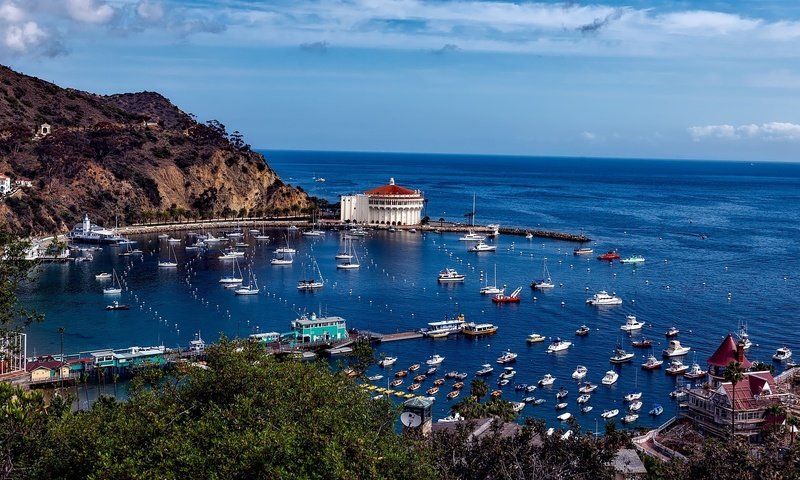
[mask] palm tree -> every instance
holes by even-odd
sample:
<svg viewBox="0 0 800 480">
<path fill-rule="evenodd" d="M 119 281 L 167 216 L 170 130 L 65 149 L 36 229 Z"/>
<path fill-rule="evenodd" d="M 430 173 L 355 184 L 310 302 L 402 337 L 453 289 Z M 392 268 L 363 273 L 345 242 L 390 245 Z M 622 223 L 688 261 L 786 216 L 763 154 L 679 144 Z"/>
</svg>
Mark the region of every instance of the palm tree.
<svg viewBox="0 0 800 480">
<path fill-rule="evenodd" d="M 790 443 L 793 444 L 795 431 L 796 427 L 800 426 L 800 418 L 793 415 L 789 415 L 786 422 L 790 429 L 790 436 L 791 440 Z"/>
<path fill-rule="evenodd" d="M 737 383 L 744 379 L 744 370 L 739 362 L 731 361 L 726 367 L 724 374 L 724 379 L 732 383 L 731 413 L 731 434 L 733 439 L 735 433 L 735 390 Z"/>
<path fill-rule="evenodd" d="M 489 390 L 489 386 L 484 380 L 480 379 L 473 379 L 470 386 L 470 394 L 478 401 L 482 398 L 487 394 Z"/>
</svg>

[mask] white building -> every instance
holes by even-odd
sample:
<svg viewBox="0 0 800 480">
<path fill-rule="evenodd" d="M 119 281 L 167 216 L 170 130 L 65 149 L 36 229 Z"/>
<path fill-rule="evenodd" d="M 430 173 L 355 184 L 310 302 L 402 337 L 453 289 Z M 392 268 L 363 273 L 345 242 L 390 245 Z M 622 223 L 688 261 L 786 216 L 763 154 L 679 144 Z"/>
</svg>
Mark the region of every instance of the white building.
<svg viewBox="0 0 800 480">
<path fill-rule="evenodd" d="M 10 178 L 6 176 L 0 175 L 0 194 L 5 194 L 10 192 L 11 188 L 11 180 Z"/>
<path fill-rule="evenodd" d="M 340 221 L 362 224 L 383 225 L 418 225 L 421 220 L 421 214 L 424 204 L 424 198 L 420 190 L 413 190 L 396 185 L 393 178 L 390 178 L 388 185 L 378 187 L 361 194 L 341 196 Z"/>
<path fill-rule="evenodd" d="M 18 333 L 7 333 L 6 337 L 0 337 L 0 377 L 15 375 L 26 371 L 26 349 L 27 345 L 26 338 L 26 334 Z"/>
</svg>

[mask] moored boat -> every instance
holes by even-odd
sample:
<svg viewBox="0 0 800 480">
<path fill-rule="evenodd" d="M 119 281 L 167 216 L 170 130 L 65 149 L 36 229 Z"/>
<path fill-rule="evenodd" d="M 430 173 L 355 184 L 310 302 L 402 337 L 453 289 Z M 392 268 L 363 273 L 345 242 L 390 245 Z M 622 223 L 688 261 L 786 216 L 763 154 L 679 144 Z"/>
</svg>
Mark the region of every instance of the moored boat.
<svg viewBox="0 0 800 480">
<path fill-rule="evenodd" d="M 555 382 L 556 378 L 552 376 L 552 375 L 548 373 L 543 376 L 544 377 L 537 382 L 541 386 L 551 386 Z"/>
<path fill-rule="evenodd" d="M 599 260 L 610 261 L 616 260 L 620 259 L 620 255 L 615 251 L 609 251 L 603 254 L 602 254 L 597 257 Z"/>
<path fill-rule="evenodd" d="M 518 354 L 514 353 L 509 350 L 502 355 L 497 359 L 497 363 L 502 364 L 508 363 L 516 361 Z"/>
<path fill-rule="evenodd" d="M 703 370 L 697 362 L 693 362 L 691 366 L 684 374 L 684 377 L 691 379 L 697 379 L 702 378 L 706 375 L 707 371 Z"/>
<path fill-rule="evenodd" d="M 579 336 L 587 336 L 590 332 L 590 328 L 585 325 L 580 326 L 576 331 L 576 335 Z"/>
<path fill-rule="evenodd" d="M 621 305 L 624 301 L 619 297 L 614 295 L 610 295 L 605 291 L 600 291 L 588 299 L 587 298 L 586 303 L 595 306 L 602 306 Z"/>
<path fill-rule="evenodd" d="M 491 364 L 483 364 L 481 369 L 479 369 L 476 373 L 477 376 L 485 376 L 489 375 L 493 372 L 494 368 Z"/>
<path fill-rule="evenodd" d="M 530 343 L 535 343 L 544 342 L 546 338 L 545 336 L 537 333 L 531 333 L 527 338 L 527 342 Z"/>
<path fill-rule="evenodd" d="M 555 353 L 566 350 L 572 345 L 572 342 L 562 340 L 558 337 L 552 340 L 545 353 Z"/>
<path fill-rule="evenodd" d="M 641 330 L 646 323 L 642 321 L 638 321 L 635 315 L 627 315 L 625 324 L 621 325 L 620 329 L 627 332 L 633 332 L 631 331 Z"/>
<path fill-rule="evenodd" d="M 464 335 L 474 336 L 478 336 L 489 335 L 493 334 L 497 332 L 498 327 L 494 325 L 489 323 L 484 323 L 478 324 L 471 322 L 464 326 L 463 331 Z"/>
<path fill-rule="evenodd" d="M 642 338 L 642 339 L 636 341 L 632 341 L 632 346 L 638 348 L 648 348 L 652 346 L 652 340 L 646 338 Z"/>
<path fill-rule="evenodd" d="M 506 295 L 503 293 L 499 293 L 492 297 L 492 301 L 495 303 L 519 303 L 520 299 L 521 287 L 516 288 L 510 295 Z"/>
<path fill-rule="evenodd" d="M 636 354 L 624 350 L 621 345 L 617 345 L 614 351 L 614 355 L 610 358 L 610 362 L 620 364 L 618 363 L 623 363 L 630 362 Z"/>
<path fill-rule="evenodd" d="M 602 379 L 601 382 L 605 385 L 612 385 L 618 380 L 619 376 L 615 371 L 611 370 L 608 370 Z"/>
<path fill-rule="evenodd" d="M 426 362 L 426 364 L 431 365 L 440 365 L 445 359 L 445 357 L 443 357 L 437 354 L 433 354 Z"/>
<path fill-rule="evenodd" d="M 645 262 L 645 258 L 643 256 L 639 255 L 634 255 L 620 260 L 620 263 L 627 264 L 634 264 L 643 263 Z"/>
<path fill-rule="evenodd" d="M 586 367 L 582 365 L 578 365 L 575 370 L 572 374 L 572 378 L 578 380 L 582 380 L 586 375 L 588 371 Z"/>
<path fill-rule="evenodd" d="M 649 415 L 654 416 L 658 416 L 662 414 L 664 410 L 663 407 L 659 404 L 654 404 L 653 408 L 649 411 Z"/>
<path fill-rule="evenodd" d="M 583 383 L 581 387 L 579 389 L 579 393 L 585 394 L 589 394 L 595 391 L 598 387 L 599 386 L 588 381 Z"/>
<path fill-rule="evenodd" d="M 577 248 L 573 250 L 573 255 L 579 256 L 580 255 L 588 255 L 593 253 L 593 249 L 589 247 L 580 247 L 582 248 Z"/>
<path fill-rule="evenodd" d="M 677 336 L 679 334 L 679 330 L 676 326 L 672 326 L 666 331 L 665 336 L 669 338 Z"/>
<path fill-rule="evenodd" d="M 682 375 L 687 371 L 689 367 L 681 362 L 680 360 L 676 359 L 670 362 L 670 366 L 665 369 L 666 374 L 673 376 L 678 376 Z"/>
<path fill-rule="evenodd" d="M 616 409 L 612 409 L 614 410 L 605 410 L 601 416 L 602 418 L 607 419 L 612 418 L 618 415 L 620 410 Z"/>
<path fill-rule="evenodd" d="M 492 252 L 496 251 L 497 247 L 496 245 L 491 245 L 487 244 L 480 240 L 478 243 L 468 248 L 468 252 L 478 252 L 476 253 L 485 252 Z"/>
<path fill-rule="evenodd" d="M 792 351 L 786 346 L 778 348 L 772 358 L 776 361 L 785 361 L 792 357 Z"/>
<path fill-rule="evenodd" d="M 463 282 L 466 276 L 458 273 L 455 269 L 450 268 L 446 268 L 438 273 L 438 282 L 443 283 Z"/>
<path fill-rule="evenodd" d="M 692 347 L 682 346 L 678 340 L 670 340 L 667 348 L 663 351 L 663 355 L 666 357 L 684 356 L 684 355 L 688 354 Z"/>
<path fill-rule="evenodd" d="M 645 363 L 642 364 L 642 369 L 647 370 L 653 370 L 661 368 L 664 361 L 657 358 L 653 355 L 650 355 L 647 359 Z"/>
<path fill-rule="evenodd" d="M 399 358 L 395 357 L 387 356 L 380 360 L 378 363 L 379 366 L 384 367 L 392 366 L 397 360 Z"/>
</svg>

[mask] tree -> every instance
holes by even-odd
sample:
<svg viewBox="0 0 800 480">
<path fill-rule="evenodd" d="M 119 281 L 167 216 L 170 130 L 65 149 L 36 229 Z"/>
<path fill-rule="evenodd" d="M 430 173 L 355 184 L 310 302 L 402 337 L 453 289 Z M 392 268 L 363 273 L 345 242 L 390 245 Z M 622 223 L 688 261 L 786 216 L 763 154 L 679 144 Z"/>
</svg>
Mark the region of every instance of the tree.
<svg viewBox="0 0 800 480">
<path fill-rule="evenodd" d="M 731 361 L 726 367 L 724 374 L 724 379 L 732 384 L 731 413 L 731 434 L 732 438 L 735 437 L 735 398 L 736 394 L 735 392 L 736 386 L 744 377 L 744 370 L 739 362 Z"/>
<path fill-rule="evenodd" d="M 488 394 L 489 388 L 488 384 L 482 379 L 476 378 L 471 381 L 470 388 L 470 395 L 479 401 Z"/>
<path fill-rule="evenodd" d="M 0 339 L 5 339 L 11 332 L 16 332 L 36 321 L 41 321 L 44 317 L 34 311 L 30 311 L 18 305 L 16 293 L 23 282 L 29 278 L 30 273 L 36 262 L 25 259 L 26 251 L 30 247 L 30 243 L 2 227 L 0 231 L 0 280 Z M 12 355 L 19 352 L 8 351 L 0 348 L 0 362 L 7 355 Z"/>
</svg>

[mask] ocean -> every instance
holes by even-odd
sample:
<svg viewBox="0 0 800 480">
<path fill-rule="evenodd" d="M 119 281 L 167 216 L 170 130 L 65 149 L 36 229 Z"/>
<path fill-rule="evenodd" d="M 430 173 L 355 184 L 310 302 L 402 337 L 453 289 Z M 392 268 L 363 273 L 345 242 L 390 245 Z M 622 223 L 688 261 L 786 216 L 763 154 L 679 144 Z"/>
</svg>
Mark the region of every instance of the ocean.
<svg viewBox="0 0 800 480">
<path fill-rule="evenodd" d="M 535 384 L 546 372 L 558 378 L 553 388 L 533 392 L 548 403 L 524 408 L 522 415 L 537 416 L 556 426 L 555 393 L 561 385 L 569 390 L 568 409 L 585 428 L 593 430 L 602 410 L 624 407 L 623 396 L 634 388 L 644 392 L 641 416 L 633 426 L 655 426 L 675 413 L 676 406 L 668 396 L 678 381 L 659 370 L 648 372 L 639 369 L 649 351 L 630 348 L 631 339 L 652 338 L 656 357 L 666 345 L 665 330 L 674 325 L 681 329 L 680 342 L 692 349 L 684 361 L 703 364 L 725 336 L 745 322 L 754 345 L 747 358 L 769 362 L 777 347 L 800 348 L 796 324 L 800 259 L 800 164 L 328 152 L 265 151 L 268 162 L 287 183 L 301 187 L 310 194 L 337 203 L 339 195 L 368 190 L 394 179 L 397 184 L 425 192 L 425 215 L 436 221 L 466 222 L 476 196 L 476 223 L 581 233 L 591 238 L 594 255 L 578 258 L 571 253 L 577 244 L 547 239 L 499 235 L 496 253 L 469 253 L 456 234 L 435 234 L 375 232 L 356 244 L 363 268 L 351 271 L 336 270 L 334 257 L 341 245 L 338 235 L 331 232 L 322 240 L 292 235 L 291 242 L 299 251 L 291 267 L 274 267 L 268 263 L 285 232 L 273 230 L 270 244 L 248 243 L 248 261 L 265 292 L 255 297 L 237 297 L 217 283 L 231 268 L 229 263 L 183 251 L 188 238 L 175 232 L 184 241 L 176 249 L 181 266 L 172 272 L 156 266 L 166 244 L 155 236 L 133 237 L 146 254 L 140 259 L 120 258 L 110 246 L 95 254 L 95 261 L 66 265 L 43 265 L 21 296 L 23 303 L 44 313 L 47 320 L 28 329 L 28 355 L 59 352 L 58 327 L 65 327 L 65 352 L 147 345 L 186 346 L 198 331 L 205 340 L 268 331 L 285 332 L 298 313 L 317 311 L 346 318 L 349 327 L 388 333 L 418 329 L 430 322 L 463 313 L 468 320 L 499 325 L 497 335 L 483 338 L 420 339 L 380 345 L 377 353 L 400 357 L 394 370 L 423 362 L 434 353 L 445 357 L 439 373 L 456 370 L 473 376 L 483 363 L 493 363 L 496 372 L 488 381 L 493 388 L 502 367 L 494 362 L 506 349 L 518 353 L 516 379 L 504 389 L 503 399 L 519 401 L 525 395 L 512 390 L 515 383 Z M 576 404 L 577 384 L 569 377 L 578 364 L 588 367 L 588 379 L 597 384 L 608 369 L 621 374 L 615 386 L 598 388 L 590 401 L 595 410 L 583 415 Z M 119 300 L 134 306 L 130 311 L 105 312 L 111 300 L 93 275 L 113 268 L 124 275 L 129 289 Z M 497 284 L 523 288 L 519 305 L 496 305 L 478 293 L 484 273 L 492 284 L 497 266 Z M 546 355 L 547 342 L 528 346 L 526 336 L 533 332 L 574 342 L 568 352 Z M 315 258 L 327 283 L 322 291 L 299 292 L 296 281 L 308 273 Z M 622 306 L 594 308 L 584 301 L 600 289 L 615 293 L 625 300 Z M 636 266 L 599 261 L 594 256 L 615 249 L 624 257 L 640 253 L 647 261 Z M 468 276 L 462 285 L 438 285 L 437 272 L 449 266 Z M 608 360 L 618 342 L 637 355 L 632 363 L 614 367 Z M 556 287 L 549 291 L 531 291 L 530 281 L 541 276 L 545 259 Z M 630 313 L 647 323 L 641 334 L 630 337 L 619 329 Z M 435 418 L 448 414 L 445 384 L 434 405 Z M 665 406 L 665 415 L 655 419 L 645 414 L 655 402 Z M 588 337 L 576 337 L 574 331 L 584 323 L 592 329 Z"/>
</svg>

